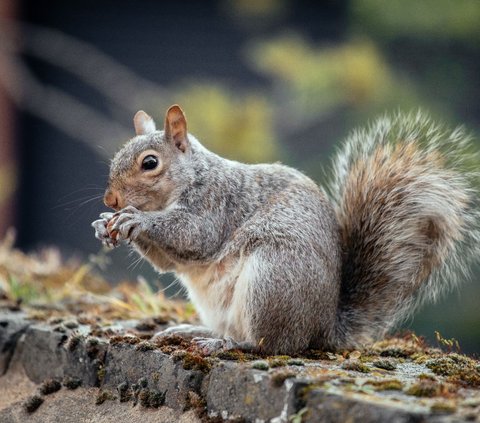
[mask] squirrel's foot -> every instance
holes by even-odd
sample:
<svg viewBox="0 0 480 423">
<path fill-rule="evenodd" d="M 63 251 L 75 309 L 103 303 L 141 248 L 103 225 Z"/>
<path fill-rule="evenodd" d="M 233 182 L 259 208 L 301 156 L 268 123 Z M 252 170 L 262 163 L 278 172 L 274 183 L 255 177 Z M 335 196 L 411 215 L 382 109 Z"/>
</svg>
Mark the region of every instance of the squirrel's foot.
<svg viewBox="0 0 480 423">
<path fill-rule="evenodd" d="M 209 337 L 213 335 L 212 331 L 206 327 L 187 324 L 182 324 L 170 327 L 162 331 L 158 332 L 153 336 L 152 340 L 153 340 L 169 336 L 176 335 L 186 339 L 187 340 L 191 340 L 198 337 Z"/>
<path fill-rule="evenodd" d="M 145 219 L 144 213 L 132 206 L 128 206 L 112 215 L 115 220 L 110 232 L 117 232 L 117 240 L 120 241 L 124 240 L 130 242 L 138 238 L 142 230 Z"/>
<path fill-rule="evenodd" d="M 218 352 L 234 350 L 250 351 L 254 351 L 255 347 L 252 343 L 246 342 L 238 342 L 229 337 L 224 339 L 212 338 L 208 338 L 198 337 L 192 339 L 192 343 L 196 345 L 205 355 L 210 355 Z"/>
<path fill-rule="evenodd" d="M 113 213 L 107 212 L 100 214 L 100 219 L 94 221 L 91 225 L 95 230 L 95 237 L 101 241 L 103 245 L 112 248 L 116 246 L 116 241 L 111 238 L 107 228 L 108 223 L 113 218 Z"/>
</svg>

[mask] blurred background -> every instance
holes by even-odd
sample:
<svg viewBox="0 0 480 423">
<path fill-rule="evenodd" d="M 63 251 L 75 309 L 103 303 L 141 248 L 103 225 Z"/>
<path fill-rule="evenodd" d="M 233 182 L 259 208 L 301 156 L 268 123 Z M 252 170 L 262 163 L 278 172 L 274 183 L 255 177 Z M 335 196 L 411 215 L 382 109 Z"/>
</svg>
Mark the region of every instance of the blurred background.
<svg viewBox="0 0 480 423">
<path fill-rule="evenodd" d="M 17 229 L 16 246 L 28 252 L 46 245 L 57 245 L 64 256 L 85 259 L 101 249 L 89 225 L 105 208 L 101 201 L 112 153 L 133 134 L 132 117 L 137 110 L 144 109 L 161 124 L 167 106 L 178 101 L 188 116 L 189 128 L 207 147 L 226 157 L 248 162 L 280 161 L 298 168 L 321 183 L 328 170 L 329 160 L 346 134 L 382 113 L 421 108 L 453 127 L 462 123 L 480 142 L 480 2 L 476 0 L 363 0 L 323 1 L 253 0 L 156 1 L 70 0 L 0 0 L 0 240 L 9 226 Z M 472 279 L 438 303 L 425 309 L 403 325 L 432 340 L 436 329 L 446 338 L 456 338 L 465 352 L 480 352 L 480 268 L 476 268 Z M 147 265 L 139 263 L 122 248 L 110 253 L 111 264 L 103 271 L 113 283 L 142 274 L 152 283 L 159 279 Z M 172 277 L 164 276 L 160 282 L 167 285 Z"/>
</svg>

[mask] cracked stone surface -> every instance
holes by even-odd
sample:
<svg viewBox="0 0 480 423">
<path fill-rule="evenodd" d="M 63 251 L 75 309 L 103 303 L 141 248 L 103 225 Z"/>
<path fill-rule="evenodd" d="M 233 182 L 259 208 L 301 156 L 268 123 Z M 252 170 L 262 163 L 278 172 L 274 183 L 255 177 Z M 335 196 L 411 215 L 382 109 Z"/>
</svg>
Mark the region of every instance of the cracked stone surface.
<svg viewBox="0 0 480 423">
<path fill-rule="evenodd" d="M 15 349 L 15 347 L 19 338 L 29 326 L 28 322 L 24 319 L 24 315 L 19 315 L 18 318 L 13 318 L 8 314 L 4 313 L 0 313 L 0 376 L 5 374 L 8 368 Z"/>
<path fill-rule="evenodd" d="M 449 422 L 480 421 L 480 390 L 472 386 L 453 384 L 448 375 L 434 374 L 428 364 L 429 357 L 418 353 L 405 355 L 400 348 L 386 347 L 380 352 L 383 362 L 375 364 L 364 352 L 351 352 L 346 354 L 320 353 L 314 357 L 259 357 L 238 353 L 204 357 L 180 340 L 161 346 L 149 343 L 151 334 L 135 330 L 136 322 L 114 322 L 101 326 L 58 321 L 51 322 L 29 319 L 25 312 L 0 311 L 0 422 L 80 422 L 198 422 L 203 421 L 294 422 Z M 51 378 L 62 382 L 75 381 L 82 385 L 73 391 L 64 387 L 52 395 L 39 394 L 39 386 Z M 25 408 L 26 400 L 33 395 L 39 396 L 43 402 L 36 411 L 28 413 Z M 455 354 L 446 358 L 453 362 L 463 359 Z M 469 381 L 469 375 L 462 375 L 463 380 Z"/>
<path fill-rule="evenodd" d="M 130 386 L 136 383 L 143 378 L 146 382 L 147 387 L 165 394 L 165 405 L 175 408 L 182 408 L 186 406 L 189 391 L 199 392 L 204 376 L 202 372 L 196 370 L 192 371 L 184 369 L 180 363 L 176 362 L 169 356 L 158 351 L 148 351 L 140 352 L 130 345 L 114 345 L 109 348 L 105 360 L 105 375 L 101 386 L 116 389 L 122 382 Z"/>
</svg>

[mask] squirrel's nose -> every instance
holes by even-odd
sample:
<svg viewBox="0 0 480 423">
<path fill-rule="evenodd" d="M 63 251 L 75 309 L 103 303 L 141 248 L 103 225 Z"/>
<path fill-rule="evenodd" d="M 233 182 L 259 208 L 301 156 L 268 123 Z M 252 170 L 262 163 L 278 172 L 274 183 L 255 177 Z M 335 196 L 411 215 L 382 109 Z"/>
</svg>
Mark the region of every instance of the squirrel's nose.
<svg viewBox="0 0 480 423">
<path fill-rule="evenodd" d="M 117 193 L 109 189 L 105 192 L 104 199 L 104 203 L 106 206 L 116 210 L 120 210 L 119 203 L 119 197 Z"/>
</svg>

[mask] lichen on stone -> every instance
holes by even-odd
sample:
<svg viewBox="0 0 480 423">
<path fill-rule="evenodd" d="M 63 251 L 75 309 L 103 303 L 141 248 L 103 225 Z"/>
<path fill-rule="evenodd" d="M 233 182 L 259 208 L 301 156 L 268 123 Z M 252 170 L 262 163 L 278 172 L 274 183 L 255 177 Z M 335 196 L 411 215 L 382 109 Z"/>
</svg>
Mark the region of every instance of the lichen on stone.
<svg viewBox="0 0 480 423">
<path fill-rule="evenodd" d="M 203 357 L 198 354 L 187 352 L 182 359 L 183 367 L 186 370 L 197 370 L 207 374 L 211 370 L 212 364 L 207 358 Z"/>
<path fill-rule="evenodd" d="M 65 377 L 62 383 L 67 389 L 72 390 L 76 389 L 81 386 L 82 382 L 80 379 L 71 377 Z"/>
<path fill-rule="evenodd" d="M 375 390 L 379 391 L 398 390 L 400 391 L 403 390 L 403 384 L 400 380 L 394 379 L 387 379 L 385 380 L 373 380 L 367 381 L 367 384 L 373 386 Z"/>
<path fill-rule="evenodd" d="M 348 360 L 343 363 L 341 367 L 346 370 L 355 371 L 363 373 L 370 373 L 371 371 L 370 367 L 358 360 Z"/>
<path fill-rule="evenodd" d="M 25 400 L 23 404 L 24 408 L 28 413 L 32 413 L 37 410 L 40 405 L 44 402 L 44 399 L 40 396 L 38 395 L 34 395 L 29 397 Z"/>
<path fill-rule="evenodd" d="M 96 405 L 100 405 L 104 403 L 105 401 L 109 400 L 113 401 L 117 399 L 117 397 L 112 393 L 108 391 L 99 391 L 95 399 L 95 403 Z"/>
<path fill-rule="evenodd" d="M 280 387 L 284 382 L 287 379 L 296 377 L 296 373 L 292 370 L 286 369 L 281 369 L 283 370 L 278 370 L 271 374 L 271 382 L 273 386 Z"/>
<path fill-rule="evenodd" d="M 47 379 L 41 384 L 39 388 L 39 392 L 43 395 L 48 395 L 53 393 L 56 392 L 61 389 L 62 385 L 61 384 L 58 380 L 54 379 Z"/>
<path fill-rule="evenodd" d="M 252 363 L 252 368 L 258 370 L 268 371 L 270 367 L 268 362 L 264 360 L 257 360 Z"/>
<path fill-rule="evenodd" d="M 378 368 L 390 371 L 392 371 L 396 370 L 397 366 L 393 360 L 391 359 L 379 359 L 372 362 L 373 366 L 374 366 Z"/>
</svg>

